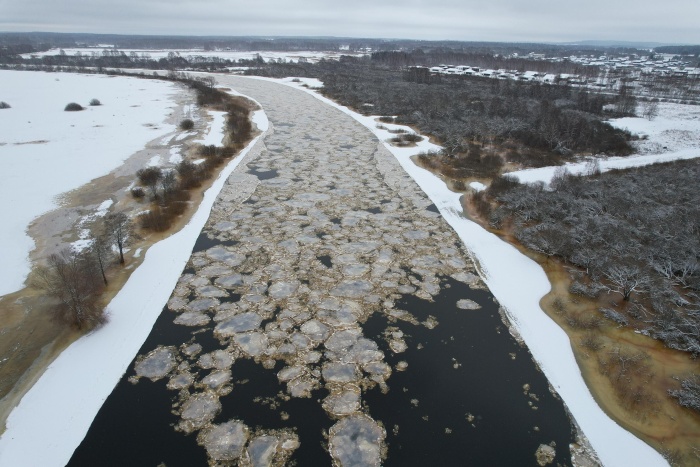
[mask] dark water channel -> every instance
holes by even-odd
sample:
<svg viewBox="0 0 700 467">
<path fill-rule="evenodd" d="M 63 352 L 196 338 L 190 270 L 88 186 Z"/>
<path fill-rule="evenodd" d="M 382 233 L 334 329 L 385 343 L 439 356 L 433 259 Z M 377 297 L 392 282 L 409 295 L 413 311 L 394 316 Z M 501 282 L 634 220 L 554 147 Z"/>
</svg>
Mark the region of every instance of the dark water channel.
<svg viewBox="0 0 700 467">
<path fill-rule="evenodd" d="M 443 280 L 442 292 L 432 303 L 408 294 L 396 302 L 398 308 L 411 312 L 419 321 L 435 315 L 439 323 L 434 329 L 401 321 L 388 323 L 386 315 L 375 313 L 363 326 L 364 335 L 378 342 L 387 362 L 394 368 L 401 360 L 409 363 L 406 371 L 394 371 L 388 381 L 389 391 L 384 395 L 377 387 L 363 394 L 364 407 L 372 418 L 382 423 L 386 430 L 388 454 L 382 465 L 391 466 L 536 466 L 535 453 L 540 444 L 557 443 L 555 465 L 570 465 L 569 443 L 574 441 L 570 422 L 560 401 L 550 394 L 546 380 L 533 363 L 527 350 L 517 344 L 501 321 L 491 294 L 448 278 Z M 87 435 L 72 457 L 70 466 L 207 466 L 207 452 L 196 442 L 196 434 L 186 435 L 174 429 L 179 417 L 172 412 L 177 393 L 165 388 L 166 378 L 154 383 L 144 378 L 136 385 L 127 380 L 135 372 L 133 363 L 98 413 Z M 333 424 L 319 403 L 328 393 L 325 389 L 315 390 L 310 399 L 277 400 L 278 406 L 273 409 L 259 402 L 261 397 L 273 399 L 285 390 L 275 375 L 284 365 L 278 362 L 274 370 L 268 370 L 249 359 L 237 359 L 233 366 L 233 392 L 221 397 L 222 409 L 213 422 L 218 423 L 235 418 L 243 421 L 250 427 L 295 428 L 301 444 L 289 462 L 299 466 L 331 465 L 325 435 Z M 201 333 L 173 323 L 174 314 L 166 306 L 138 354 L 144 354 L 160 345 L 178 346 L 184 342 L 195 342 L 203 346 L 203 353 L 220 348 L 211 331 L 213 323 Z M 408 349 L 399 355 L 393 354 L 382 334 L 389 325 L 397 327 L 404 333 Z M 482 306 L 481 310 L 460 310 L 454 305 L 460 298 L 469 298 Z M 201 238 L 195 249 L 209 248 L 215 242 Z M 279 416 L 281 411 L 290 415 L 286 420 Z"/>
</svg>

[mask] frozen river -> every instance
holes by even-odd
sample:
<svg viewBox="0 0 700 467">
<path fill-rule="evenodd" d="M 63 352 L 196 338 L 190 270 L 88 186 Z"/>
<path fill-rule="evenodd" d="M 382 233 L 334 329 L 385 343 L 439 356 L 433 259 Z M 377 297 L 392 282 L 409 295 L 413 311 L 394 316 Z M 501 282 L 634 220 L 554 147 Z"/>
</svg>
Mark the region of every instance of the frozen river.
<svg viewBox="0 0 700 467">
<path fill-rule="evenodd" d="M 235 89 L 260 101 L 271 123 L 269 131 L 228 179 L 173 294 L 136 359 L 104 405 L 69 465 L 205 465 L 209 462 L 246 462 L 256 466 L 294 461 L 301 465 L 402 465 L 534 465 L 536 450 L 556 453 L 556 463 L 570 464 L 571 425 L 562 403 L 553 396 L 526 349 L 517 344 L 501 321 L 496 301 L 480 281 L 461 242 L 422 191 L 374 136 L 350 117 L 304 93 L 270 82 L 232 79 Z"/>
</svg>

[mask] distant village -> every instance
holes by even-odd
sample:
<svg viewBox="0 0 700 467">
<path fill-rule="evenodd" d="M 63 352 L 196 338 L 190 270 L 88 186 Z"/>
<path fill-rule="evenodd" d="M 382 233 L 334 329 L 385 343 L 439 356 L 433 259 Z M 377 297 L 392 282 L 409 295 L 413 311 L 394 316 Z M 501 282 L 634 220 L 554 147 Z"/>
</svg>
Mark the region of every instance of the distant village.
<svg viewBox="0 0 700 467">
<path fill-rule="evenodd" d="M 524 71 L 500 69 L 490 69 L 466 65 L 441 65 L 428 68 L 429 73 L 435 75 L 455 75 L 478 76 L 496 79 L 535 82 L 612 90 L 619 90 L 622 85 L 638 90 L 640 94 L 654 95 L 654 89 L 659 81 L 685 81 L 690 90 L 696 94 L 700 89 L 700 67 L 694 67 L 680 56 L 671 54 L 652 54 L 646 57 L 635 55 L 617 57 L 605 56 L 576 56 L 547 58 L 544 54 L 531 53 L 523 56 L 512 54 L 509 58 L 519 58 L 556 63 L 566 61 L 584 66 L 598 67 L 600 71 L 596 76 L 584 76 L 577 74 L 558 74 L 534 71 Z"/>
</svg>

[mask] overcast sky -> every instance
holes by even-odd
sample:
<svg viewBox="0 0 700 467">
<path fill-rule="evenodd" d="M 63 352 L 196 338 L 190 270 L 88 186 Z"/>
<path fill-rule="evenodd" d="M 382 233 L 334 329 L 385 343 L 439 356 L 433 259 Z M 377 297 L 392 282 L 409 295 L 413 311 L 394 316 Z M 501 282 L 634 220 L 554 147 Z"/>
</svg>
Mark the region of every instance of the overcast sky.
<svg viewBox="0 0 700 467">
<path fill-rule="evenodd" d="M 494 41 L 561 42 L 585 40 L 608 40 L 700 44 L 700 0 L 404 0 L 400 1 L 382 0 L 115 0 L 0 0 L 0 31 L 36 31 L 135 34 L 202 35 L 259 35 L 326 36 Z"/>
</svg>

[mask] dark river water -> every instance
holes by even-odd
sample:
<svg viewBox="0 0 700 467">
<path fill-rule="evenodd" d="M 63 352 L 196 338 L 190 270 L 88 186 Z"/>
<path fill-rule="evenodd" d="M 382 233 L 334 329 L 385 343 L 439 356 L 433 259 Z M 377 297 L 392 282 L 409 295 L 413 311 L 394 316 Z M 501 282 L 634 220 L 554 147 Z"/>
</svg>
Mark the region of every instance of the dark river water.
<svg viewBox="0 0 700 467">
<path fill-rule="evenodd" d="M 570 465 L 569 443 L 574 441 L 571 424 L 561 402 L 549 392 L 546 380 L 531 359 L 528 351 L 517 344 L 501 321 L 496 304 L 488 291 L 474 290 L 459 282 L 443 278 L 443 291 L 432 303 L 412 296 L 404 296 L 396 305 L 421 319 L 434 314 L 440 322 L 433 330 L 403 322 L 392 323 L 405 333 L 408 350 L 395 356 L 380 337 L 387 324 L 387 317 L 376 312 L 363 326 L 364 335 L 378 341 L 392 367 L 402 360 L 409 363 L 407 371 L 394 371 L 388 382 L 390 391 L 383 395 L 377 386 L 363 394 L 368 414 L 386 427 L 388 452 L 383 466 L 517 466 L 536 465 L 535 452 L 540 444 L 557 443 L 555 464 Z M 173 430 L 179 417 L 171 412 L 176 394 L 165 389 L 166 379 L 154 382 L 145 379 L 134 385 L 127 380 L 134 372 L 133 363 L 98 413 L 86 437 L 72 457 L 70 466 L 190 466 L 207 465 L 206 451 L 198 445 L 194 434 L 187 435 Z M 301 443 L 289 462 L 301 466 L 332 465 L 324 435 L 333 423 L 318 403 L 328 392 L 324 389 L 315 390 L 311 399 L 294 398 L 281 402 L 274 410 L 254 402 L 261 397 L 274 398 L 283 388 L 275 374 L 282 364 L 270 372 L 250 359 L 237 359 L 233 366 L 234 390 L 221 398 L 222 410 L 214 421 L 242 420 L 250 427 L 295 428 Z M 173 324 L 173 313 L 165 308 L 139 353 L 145 353 L 160 345 L 178 345 L 191 339 L 192 328 Z M 211 332 L 200 332 L 195 337 L 205 352 L 219 347 Z M 482 306 L 481 311 L 460 310 L 454 306 L 458 298 L 470 298 Z M 203 237 L 196 247 L 209 247 L 212 243 Z M 283 421 L 278 414 L 284 410 L 290 417 Z"/>
</svg>

